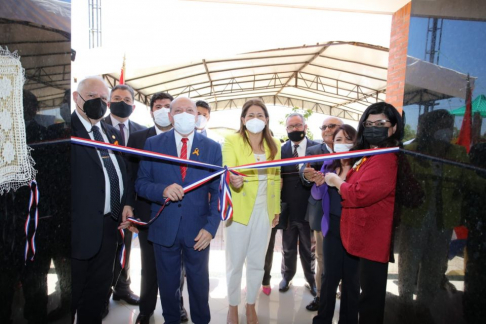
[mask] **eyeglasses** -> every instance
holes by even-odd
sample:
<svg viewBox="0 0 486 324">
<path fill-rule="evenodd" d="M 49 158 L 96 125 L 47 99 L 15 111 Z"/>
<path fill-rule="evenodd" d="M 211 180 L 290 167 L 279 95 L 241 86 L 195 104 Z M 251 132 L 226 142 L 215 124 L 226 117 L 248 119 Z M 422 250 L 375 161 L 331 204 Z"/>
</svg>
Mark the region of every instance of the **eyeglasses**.
<svg viewBox="0 0 486 324">
<path fill-rule="evenodd" d="M 339 125 L 335 124 L 330 124 L 328 125 L 323 125 L 320 127 L 319 128 L 323 131 L 325 131 L 328 127 L 331 130 L 337 126 Z"/>
<path fill-rule="evenodd" d="M 375 121 L 367 121 L 363 122 L 363 126 L 366 127 L 374 127 L 372 126 L 381 127 L 386 127 L 386 123 L 391 121 L 387 120 L 377 120 Z"/>
<path fill-rule="evenodd" d="M 294 125 L 289 125 L 285 128 L 289 131 L 290 131 L 294 129 L 300 129 L 305 125 L 301 124 L 296 124 Z"/>
</svg>

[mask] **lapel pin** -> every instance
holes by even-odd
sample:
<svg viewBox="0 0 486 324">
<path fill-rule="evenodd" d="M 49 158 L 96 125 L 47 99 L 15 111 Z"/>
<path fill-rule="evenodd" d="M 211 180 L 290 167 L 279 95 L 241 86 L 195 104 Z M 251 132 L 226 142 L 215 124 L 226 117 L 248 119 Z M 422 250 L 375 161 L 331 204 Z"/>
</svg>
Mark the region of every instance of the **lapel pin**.
<svg viewBox="0 0 486 324">
<path fill-rule="evenodd" d="M 112 135 L 112 139 L 115 139 L 116 138 L 115 135 Z"/>
<path fill-rule="evenodd" d="M 116 141 L 115 140 L 114 145 L 119 145 L 119 143 L 120 142 Z"/>
<path fill-rule="evenodd" d="M 195 155 L 199 156 L 199 149 L 197 148 L 196 147 L 192 154 Z"/>
</svg>

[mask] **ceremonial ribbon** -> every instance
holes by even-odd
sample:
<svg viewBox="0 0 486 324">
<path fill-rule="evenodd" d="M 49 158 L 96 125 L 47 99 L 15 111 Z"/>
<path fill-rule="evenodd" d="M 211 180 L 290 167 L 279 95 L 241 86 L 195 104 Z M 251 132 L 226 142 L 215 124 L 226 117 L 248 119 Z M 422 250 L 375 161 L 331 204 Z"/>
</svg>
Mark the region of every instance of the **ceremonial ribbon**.
<svg viewBox="0 0 486 324">
<path fill-rule="evenodd" d="M 122 247 L 120 251 L 120 255 L 119 257 L 120 261 L 121 269 L 124 269 L 125 268 L 126 258 L 126 250 L 124 241 L 125 235 L 125 234 L 123 229 L 121 229 L 119 230 L 121 235 L 122 241 L 123 242 Z"/>
<path fill-rule="evenodd" d="M 32 251 L 32 256 L 30 259 L 32 262 L 34 259 L 36 250 L 35 237 L 36 232 L 38 224 L 39 215 L 38 210 L 39 197 L 40 197 L 36 180 L 32 180 L 29 185 L 31 193 L 30 194 L 29 204 L 29 208 L 27 217 L 24 228 L 26 236 L 26 242 L 24 256 L 24 261 L 27 261 L 29 250 L 29 246 Z M 31 220 L 31 216 L 30 216 L 32 208 L 35 203 L 34 222 L 34 230 L 32 235 L 29 239 L 29 228 Z M 30 245 L 28 244 L 30 240 Z"/>
<path fill-rule="evenodd" d="M 229 180 L 229 173 L 246 176 L 235 170 L 250 169 L 261 169 L 322 161 L 333 159 L 344 159 L 390 153 L 394 153 L 399 151 L 399 147 L 375 149 L 369 149 L 356 151 L 316 155 L 291 158 L 279 160 L 267 161 L 258 162 L 234 167 L 223 167 L 197 161 L 183 159 L 168 155 L 106 143 L 75 137 L 70 138 L 73 143 L 97 148 L 101 148 L 125 153 L 178 163 L 193 165 L 216 170 L 215 172 L 206 177 L 183 188 L 185 193 L 198 187 L 209 181 L 215 177 L 221 176 L 219 191 L 219 197 L 218 208 L 222 221 L 232 218 L 233 210 Z M 146 223 L 132 218 L 128 218 L 129 221 L 138 225 L 150 225 L 160 214 L 166 205 L 171 201 L 168 197 L 163 203 L 156 216 Z"/>
</svg>

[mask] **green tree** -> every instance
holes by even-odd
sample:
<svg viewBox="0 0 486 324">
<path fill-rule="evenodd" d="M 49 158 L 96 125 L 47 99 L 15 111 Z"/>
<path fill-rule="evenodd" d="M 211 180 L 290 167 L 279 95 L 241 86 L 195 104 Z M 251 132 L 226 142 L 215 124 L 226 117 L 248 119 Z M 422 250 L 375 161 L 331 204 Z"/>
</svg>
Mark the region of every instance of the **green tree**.
<svg viewBox="0 0 486 324">
<path fill-rule="evenodd" d="M 314 112 L 310 109 L 305 110 L 298 107 L 293 107 L 291 113 L 285 115 L 285 119 L 279 121 L 279 124 L 284 126 L 285 127 L 286 120 L 288 116 L 292 113 L 299 113 L 303 115 L 306 120 L 309 120 L 313 113 Z M 313 135 L 308 126 L 307 130 L 306 135 L 309 139 L 313 139 Z M 281 137 L 281 140 L 286 141 L 287 141 L 289 136 L 285 135 Z"/>
<path fill-rule="evenodd" d="M 415 138 L 416 136 L 416 131 L 411 128 L 410 124 L 406 124 L 404 130 L 404 136 L 403 140 L 404 142 Z"/>
</svg>

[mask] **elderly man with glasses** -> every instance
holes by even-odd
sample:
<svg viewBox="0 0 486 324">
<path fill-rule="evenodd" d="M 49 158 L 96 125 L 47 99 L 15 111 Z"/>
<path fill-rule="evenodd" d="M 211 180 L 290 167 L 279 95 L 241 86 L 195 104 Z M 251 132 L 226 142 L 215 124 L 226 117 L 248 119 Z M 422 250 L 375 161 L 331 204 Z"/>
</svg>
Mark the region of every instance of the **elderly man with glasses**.
<svg viewBox="0 0 486 324">
<path fill-rule="evenodd" d="M 305 219 L 309 222 L 310 228 L 314 232 L 315 244 L 315 249 L 311 249 L 315 252 L 315 258 L 317 262 L 316 271 L 317 294 L 312 302 L 305 308 L 310 311 L 317 311 L 319 307 L 320 297 L 321 277 L 324 270 L 323 249 L 323 238 L 321 230 L 321 221 L 323 214 L 322 206 L 321 202 L 314 199 L 311 194 L 309 197 Z M 311 155 L 316 155 L 332 153 L 333 151 L 333 135 L 336 129 L 343 124 L 342 120 L 336 117 L 331 116 L 324 119 L 322 126 L 320 128 L 323 141 L 322 144 L 310 147 L 306 151 L 306 156 Z M 321 169 L 322 163 L 318 162 L 314 162 L 307 166 L 303 166 L 300 171 L 302 181 L 305 186 L 311 187 L 313 183 L 313 177 L 316 172 Z"/>
</svg>

